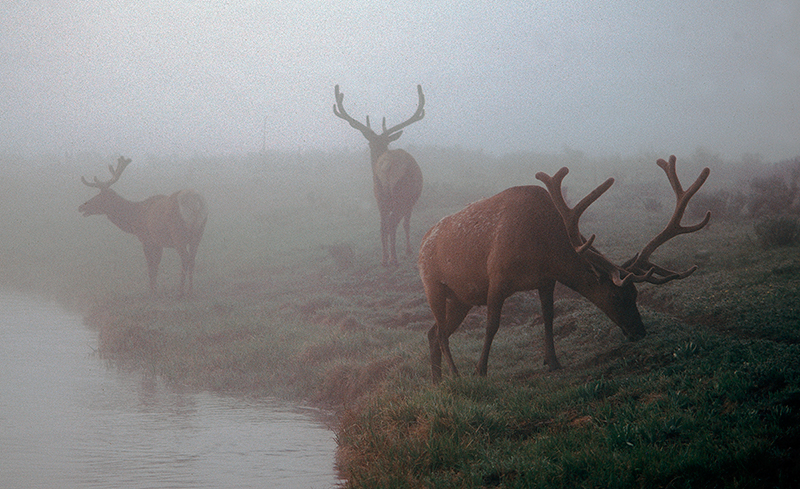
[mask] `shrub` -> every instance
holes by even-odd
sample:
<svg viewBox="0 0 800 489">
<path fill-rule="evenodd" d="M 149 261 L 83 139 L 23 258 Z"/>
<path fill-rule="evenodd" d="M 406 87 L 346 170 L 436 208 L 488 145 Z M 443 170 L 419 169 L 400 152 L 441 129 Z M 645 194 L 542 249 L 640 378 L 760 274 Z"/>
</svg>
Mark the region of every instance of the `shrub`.
<svg viewBox="0 0 800 489">
<path fill-rule="evenodd" d="M 759 241 L 763 247 L 767 248 L 792 245 L 800 241 L 800 222 L 796 216 L 783 215 L 782 216 L 766 218 L 755 224 L 754 229 Z"/>
<path fill-rule="evenodd" d="M 726 220 L 730 219 L 734 219 L 741 215 L 742 211 L 746 204 L 747 198 L 743 192 L 721 189 L 711 193 L 698 193 L 690 202 L 687 211 L 690 218 L 697 219 L 702 219 L 707 211 L 711 211 L 713 218 Z"/>
<path fill-rule="evenodd" d="M 754 178 L 751 182 L 751 193 L 748 207 L 751 215 L 755 216 L 766 215 L 775 215 L 787 213 L 800 213 L 800 156 L 792 160 L 788 160 L 775 164 L 768 174 L 762 177 Z"/>
</svg>

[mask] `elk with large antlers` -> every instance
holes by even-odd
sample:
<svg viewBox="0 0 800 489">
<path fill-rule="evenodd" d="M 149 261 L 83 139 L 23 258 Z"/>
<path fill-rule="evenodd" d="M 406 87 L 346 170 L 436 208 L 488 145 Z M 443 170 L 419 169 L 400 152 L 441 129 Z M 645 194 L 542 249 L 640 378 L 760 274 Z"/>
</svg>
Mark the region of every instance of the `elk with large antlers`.
<svg viewBox="0 0 800 489">
<path fill-rule="evenodd" d="M 119 178 L 131 160 L 121 156 L 115 168 L 109 165 L 112 178 L 107 181 L 100 181 L 96 176 L 92 182 L 81 177 L 82 182 L 87 186 L 99 189 L 100 193 L 81 205 L 78 210 L 85 216 L 106 214 L 107 218 L 123 231 L 136 235 L 142 244 L 148 267 L 151 292 L 156 292 L 156 280 L 159 266 L 164 248 L 173 248 L 177 250 L 181 260 L 180 294 L 191 293 L 196 253 L 203 234 L 207 218 L 207 211 L 204 198 L 198 193 L 189 189 L 180 190 L 168 196 L 156 195 L 140 202 L 127 201 L 110 188 Z"/>
<path fill-rule="evenodd" d="M 412 209 L 421 193 L 422 187 L 422 173 L 414 158 L 402 149 L 389 150 L 387 146 L 402 135 L 402 129 L 424 117 L 424 97 L 421 85 L 418 85 L 418 107 L 414 114 L 406 121 L 387 129 L 385 116 L 383 120 L 383 131 L 380 135 L 371 129 L 368 115 L 365 125 L 348 115 L 343 106 L 343 96 L 336 84 L 335 89 L 336 103 L 333 107 L 334 115 L 348 122 L 350 126 L 360 131 L 368 141 L 370 150 L 373 175 L 374 193 L 379 210 L 381 221 L 381 239 L 383 251 L 382 264 L 387 265 L 397 265 L 395 243 L 397 226 L 403 219 L 406 238 L 406 251 L 409 256 L 412 252 L 410 242 L 410 221 Z"/>
<path fill-rule="evenodd" d="M 593 247 L 594 234 L 587 239 L 580 234 L 578 223 L 581 214 L 613 184 L 613 178 L 609 178 L 572 208 L 567 205 L 561 192 L 561 182 L 569 169 L 563 168 L 552 177 L 543 173 L 535 175 L 548 187 L 530 186 L 512 187 L 494 196 L 471 204 L 461 211 L 446 217 L 429 230 L 423 239 L 418 260 L 420 274 L 436 323 L 428 332 L 433 381 L 438 382 L 442 374 L 441 360 L 443 355 L 454 375 L 458 374 L 449 346 L 449 338 L 474 305 L 487 305 L 486 337 L 477 367 L 478 375 L 486 375 L 490 346 L 499 326 L 501 311 L 505 299 L 519 291 L 538 290 L 545 330 L 545 361 L 551 370 L 560 368 L 553 343 L 554 289 L 556 282 L 560 282 L 587 298 L 619 326 L 629 339 L 639 339 L 646 334 L 636 303 L 637 293 L 635 282 L 659 284 L 688 277 L 697 267 L 678 272 L 652 264 L 649 257 L 659 246 L 677 235 L 698 231 L 709 222 L 710 212 L 696 225 L 684 227 L 680 223 L 689 200 L 705 182 L 710 172 L 706 167 L 691 187 L 684 191 L 675 171 L 676 158 L 671 156 L 669 162 L 659 158 L 657 163 L 666 173 L 676 196 L 675 210 L 667 226 L 630 260 L 620 266 L 615 265 Z"/>
</svg>

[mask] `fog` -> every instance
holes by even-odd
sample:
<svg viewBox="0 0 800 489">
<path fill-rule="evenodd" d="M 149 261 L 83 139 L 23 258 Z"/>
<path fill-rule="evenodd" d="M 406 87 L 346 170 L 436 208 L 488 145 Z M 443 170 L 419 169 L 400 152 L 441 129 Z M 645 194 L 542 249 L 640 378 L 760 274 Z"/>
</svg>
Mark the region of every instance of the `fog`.
<svg viewBox="0 0 800 489">
<path fill-rule="evenodd" d="M 559 153 L 569 148 L 592 155 L 690 154 L 701 148 L 731 160 L 754 154 L 771 162 L 800 154 L 800 37 L 800 5 L 795 0 L 683 2 L 598 1 L 463 3 L 454 8 L 450 2 L 292 1 L 287 2 L 114 1 L 6 2 L 0 8 L 0 153 L 24 155 L 79 153 L 123 154 L 139 159 L 147 155 L 210 155 L 365 147 L 362 136 L 332 114 L 334 84 L 340 84 L 350 115 L 395 123 L 408 118 L 416 107 L 416 83 L 424 86 L 427 117 L 409 128 L 395 146 L 456 147 L 498 155 L 524 151 Z"/>
</svg>

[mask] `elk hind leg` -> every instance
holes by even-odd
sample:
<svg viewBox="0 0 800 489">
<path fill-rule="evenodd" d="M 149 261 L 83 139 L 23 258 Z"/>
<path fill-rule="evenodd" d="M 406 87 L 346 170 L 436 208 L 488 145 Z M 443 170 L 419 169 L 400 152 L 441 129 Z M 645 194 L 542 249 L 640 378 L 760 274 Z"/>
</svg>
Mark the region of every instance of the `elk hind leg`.
<svg viewBox="0 0 800 489">
<path fill-rule="evenodd" d="M 454 297 L 450 297 L 446 303 L 446 317 L 444 323 L 444 328 L 439 328 L 437 332 L 438 334 L 438 341 L 440 349 L 450 369 L 454 376 L 458 376 L 458 371 L 452 356 L 449 344 L 449 338 L 460 325 L 463 321 L 472 306 L 464 303 Z"/>
<path fill-rule="evenodd" d="M 403 220 L 403 225 L 405 233 L 406 241 L 406 255 L 412 255 L 412 250 L 410 240 L 410 224 L 411 212 L 409 211 L 405 216 Z"/>
<path fill-rule="evenodd" d="M 188 265 L 187 269 L 188 281 L 188 294 L 191 294 L 193 289 L 193 274 L 195 266 L 195 259 L 200 242 L 203 234 L 206 222 L 204 219 L 196 230 L 194 230 L 188 244 Z M 180 288 L 183 289 L 183 284 Z"/>
<path fill-rule="evenodd" d="M 148 273 L 151 292 L 155 293 L 157 289 L 157 276 L 159 267 L 163 252 L 163 248 L 155 245 L 144 245 L 144 251 L 148 267 Z"/>
<path fill-rule="evenodd" d="M 490 293 L 487 305 L 487 317 L 486 334 L 480 358 L 476 368 L 476 373 L 481 376 L 486 376 L 488 369 L 488 359 L 493 339 L 499 328 L 501 312 L 505 297 Z"/>
<path fill-rule="evenodd" d="M 428 333 L 429 346 L 431 358 L 431 366 L 432 380 L 437 383 L 441 378 L 442 369 L 441 362 L 443 353 L 454 377 L 459 375 L 449 347 L 449 337 L 461 323 L 471 307 L 452 297 L 448 298 L 452 293 L 443 284 L 438 284 L 430 288 L 426 287 L 429 303 L 435 318 L 435 323 Z"/>
<path fill-rule="evenodd" d="M 181 262 L 181 270 L 179 292 L 179 296 L 183 296 L 185 292 L 185 286 L 188 278 L 189 287 L 187 291 L 191 292 L 192 284 L 192 279 L 194 263 L 194 256 L 188 246 L 179 246 L 177 249 Z"/>
<path fill-rule="evenodd" d="M 384 219 L 382 219 L 382 230 L 383 260 L 383 264 L 394 266 L 398 265 L 398 262 L 396 254 L 396 232 L 400 220 L 395 213 L 388 213 Z"/>
</svg>

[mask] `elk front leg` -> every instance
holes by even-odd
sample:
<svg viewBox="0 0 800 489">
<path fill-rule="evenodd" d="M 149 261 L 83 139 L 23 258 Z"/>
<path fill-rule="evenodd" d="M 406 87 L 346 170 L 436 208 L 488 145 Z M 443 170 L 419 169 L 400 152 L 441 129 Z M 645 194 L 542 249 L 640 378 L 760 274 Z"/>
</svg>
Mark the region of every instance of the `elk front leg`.
<svg viewBox="0 0 800 489">
<path fill-rule="evenodd" d="M 554 293 L 555 283 L 541 287 L 538 290 L 541 306 L 545 332 L 545 358 L 544 363 L 549 366 L 549 370 L 553 371 L 562 368 L 556 356 L 554 345 L 553 331 L 554 311 Z"/>
<path fill-rule="evenodd" d="M 148 267 L 149 282 L 151 291 L 155 293 L 157 289 L 157 278 L 158 270 L 162 256 L 163 250 L 160 246 L 144 244 L 144 251 Z"/>
</svg>

